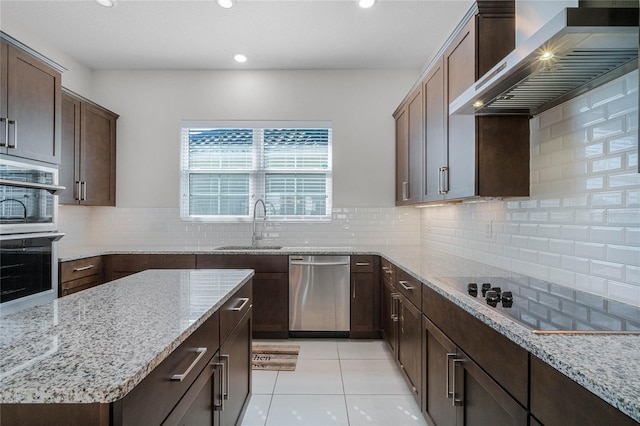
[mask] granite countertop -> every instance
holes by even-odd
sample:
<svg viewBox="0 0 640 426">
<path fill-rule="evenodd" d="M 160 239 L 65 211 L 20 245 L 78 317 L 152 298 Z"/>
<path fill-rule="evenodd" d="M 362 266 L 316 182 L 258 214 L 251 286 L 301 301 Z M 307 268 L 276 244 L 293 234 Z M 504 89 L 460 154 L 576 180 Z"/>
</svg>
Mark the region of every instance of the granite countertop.
<svg viewBox="0 0 640 426">
<path fill-rule="evenodd" d="M 365 247 L 288 247 L 278 250 L 219 250 L 215 247 L 177 248 L 173 247 L 157 248 L 150 247 L 124 248 L 113 247 L 105 248 L 86 248 L 62 252 L 61 260 L 71 260 L 92 255 L 119 253 L 209 253 L 230 254 L 234 253 L 251 254 L 342 254 L 346 255 L 367 254 L 379 255 L 401 267 L 428 286 L 480 320 L 513 341 L 635 420 L 640 422 L 640 347 L 640 335 L 538 335 L 483 303 L 448 285 L 445 278 L 474 276 L 483 277 L 517 277 L 521 275 L 475 261 L 419 246 L 369 246 Z"/>
<path fill-rule="evenodd" d="M 229 299 L 231 295 L 253 276 L 253 270 L 149 270 L 3 317 L 0 321 L 0 403 L 111 403 L 123 397 Z"/>
</svg>

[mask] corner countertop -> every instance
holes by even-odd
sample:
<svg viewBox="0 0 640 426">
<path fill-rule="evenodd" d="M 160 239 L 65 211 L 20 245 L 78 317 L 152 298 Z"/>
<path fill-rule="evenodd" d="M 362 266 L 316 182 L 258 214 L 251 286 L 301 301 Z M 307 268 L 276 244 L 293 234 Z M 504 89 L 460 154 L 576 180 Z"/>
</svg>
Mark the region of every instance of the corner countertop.
<svg viewBox="0 0 640 426">
<path fill-rule="evenodd" d="M 476 261 L 421 246 L 364 246 L 342 247 L 285 247 L 279 250 L 222 250 L 212 247 L 132 247 L 84 248 L 63 251 L 61 260 L 69 260 L 96 255 L 119 253 L 156 253 L 273 254 L 333 254 L 350 255 L 367 254 L 380 255 L 408 272 L 429 287 L 567 376 L 640 423 L 640 335 L 538 335 L 486 305 L 447 285 L 443 278 L 476 276 L 481 277 L 521 277 L 522 275 Z"/>
<path fill-rule="evenodd" d="M 244 284 L 254 275 L 252 270 L 149 270 L 6 316 L 0 318 L 0 403 L 110 403 L 122 398 L 215 312 Z"/>
</svg>

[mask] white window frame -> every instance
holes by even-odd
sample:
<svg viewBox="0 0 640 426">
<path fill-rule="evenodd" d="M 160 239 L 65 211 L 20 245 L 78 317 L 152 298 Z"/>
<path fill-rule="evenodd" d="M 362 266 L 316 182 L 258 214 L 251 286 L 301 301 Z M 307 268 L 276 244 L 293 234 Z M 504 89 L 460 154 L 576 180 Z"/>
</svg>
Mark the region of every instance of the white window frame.
<svg viewBox="0 0 640 426">
<path fill-rule="evenodd" d="M 327 222 L 331 221 L 333 191 L 332 184 L 332 121 L 235 121 L 181 120 L 180 163 L 180 213 L 182 221 L 201 222 L 247 222 L 253 219 L 253 211 L 255 204 L 258 199 L 265 201 L 266 183 L 266 173 L 324 174 L 326 181 L 325 191 L 326 207 L 324 215 L 280 215 L 272 214 L 267 205 L 267 217 L 269 221 L 284 222 Z M 189 195 L 189 176 L 193 171 L 189 169 L 189 145 L 188 130 L 198 128 L 206 129 L 227 128 L 245 129 L 252 128 L 255 136 L 257 130 L 266 129 L 294 129 L 315 128 L 328 129 L 329 134 L 328 143 L 327 164 L 325 168 L 319 169 L 304 169 L 266 170 L 264 163 L 263 140 L 254 136 L 252 169 L 244 172 L 249 174 L 249 211 L 247 215 L 190 215 L 189 208 L 190 204 Z M 240 170 L 225 170 L 220 173 L 240 173 Z M 263 213 L 260 206 L 257 215 L 261 218 Z M 204 172 L 201 168 L 197 172 Z"/>
</svg>

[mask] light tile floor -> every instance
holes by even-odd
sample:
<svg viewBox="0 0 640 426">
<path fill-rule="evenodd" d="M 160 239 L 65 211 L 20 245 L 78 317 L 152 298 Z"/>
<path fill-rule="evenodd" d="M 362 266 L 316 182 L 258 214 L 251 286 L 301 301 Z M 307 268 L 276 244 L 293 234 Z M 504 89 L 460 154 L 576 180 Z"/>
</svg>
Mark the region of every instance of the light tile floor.
<svg viewBox="0 0 640 426">
<path fill-rule="evenodd" d="M 243 420 L 242 426 L 276 426 L 299 425 L 309 426 L 358 425 L 395 426 L 410 425 L 426 425 L 399 368 L 393 361 L 392 354 L 384 340 L 362 340 L 291 339 L 279 341 L 275 340 L 264 341 L 270 343 L 300 344 L 300 350 L 296 371 L 252 371 L 253 394 Z"/>
</svg>

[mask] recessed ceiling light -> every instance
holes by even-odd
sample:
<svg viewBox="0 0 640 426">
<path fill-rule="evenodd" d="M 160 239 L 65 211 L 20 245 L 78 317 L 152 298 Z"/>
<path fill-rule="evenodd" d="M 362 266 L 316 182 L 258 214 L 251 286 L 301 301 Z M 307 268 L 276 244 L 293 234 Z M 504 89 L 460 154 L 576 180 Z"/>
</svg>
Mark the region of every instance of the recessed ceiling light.
<svg viewBox="0 0 640 426">
<path fill-rule="evenodd" d="M 369 8 L 373 6 L 375 4 L 376 0 L 359 0 L 359 6 L 362 8 Z"/>
<path fill-rule="evenodd" d="M 114 6 L 114 1 L 110 0 L 94 0 L 94 1 L 102 6 L 107 7 L 109 8 Z"/>
<path fill-rule="evenodd" d="M 216 0 L 219 6 L 223 7 L 221 8 L 229 9 L 233 7 L 235 3 L 235 0 Z"/>
<path fill-rule="evenodd" d="M 234 60 L 240 63 L 244 63 L 247 62 L 247 56 L 243 54 L 237 54 L 234 56 Z"/>
</svg>

